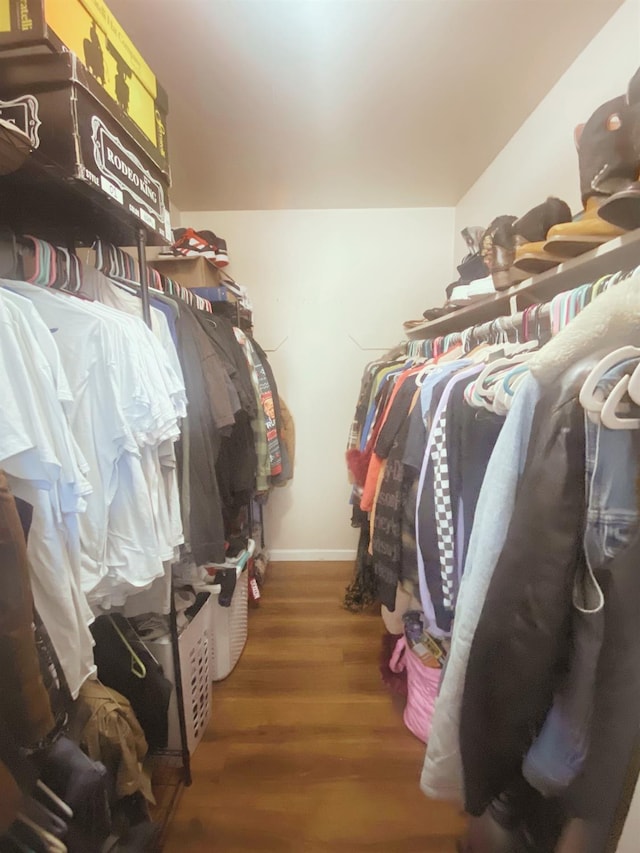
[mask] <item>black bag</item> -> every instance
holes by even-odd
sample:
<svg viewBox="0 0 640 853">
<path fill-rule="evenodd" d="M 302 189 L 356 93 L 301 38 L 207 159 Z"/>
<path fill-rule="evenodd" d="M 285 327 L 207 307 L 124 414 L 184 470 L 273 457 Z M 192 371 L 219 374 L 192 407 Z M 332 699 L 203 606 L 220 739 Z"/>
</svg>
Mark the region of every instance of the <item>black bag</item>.
<svg viewBox="0 0 640 853">
<path fill-rule="evenodd" d="M 164 675 L 162 668 L 149 651 L 127 619 L 119 614 L 98 617 L 91 627 L 95 641 L 94 656 L 100 681 L 128 699 L 144 732 L 150 750 L 166 749 L 168 741 L 168 709 L 173 685 Z M 144 677 L 134 663 L 127 643 L 144 665 L 146 672 Z"/>
</svg>

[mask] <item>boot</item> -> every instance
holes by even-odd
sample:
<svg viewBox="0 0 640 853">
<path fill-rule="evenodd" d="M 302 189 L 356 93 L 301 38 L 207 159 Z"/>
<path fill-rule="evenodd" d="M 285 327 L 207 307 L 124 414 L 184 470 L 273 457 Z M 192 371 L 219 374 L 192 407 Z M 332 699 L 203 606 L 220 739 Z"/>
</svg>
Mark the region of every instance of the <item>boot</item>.
<svg viewBox="0 0 640 853">
<path fill-rule="evenodd" d="M 598 212 L 604 197 L 593 195 L 585 201 L 585 209 L 581 217 L 569 223 L 557 225 L 550 229 L 544 248 L 547 253 L 563 260 L 576 257 L 594 249 L 614 238 L 623 234 L 624 230 L 607 222 L 600 218 Z"/>
<path fill-rule="evenodd" d="M 482 239 L 481 252 L 483 260 L 491 274 L 493 281 L 496 290 L 505 290 L 514 283 L 510 273 L 515 258 L 516 240 L 512 225 L 518 220 L 516 216 L 504 215 L 495 218 L 484 233 Z"/>
<path fill-rule="evenodd" d="M 632 142 L 630 113 L 625 96 L 619 96 L 600 106 L 584 126 L 579 126 L 576 130 L 582 201 L 584 206 L 584 214 L 575 221 L 554 226 L 549 231 L 545 248 L 551 254 L 565 258 L 574 257 L 596 248 L 611 239 L 622 234 L 623 230 L 599 218 L 598 209 L 609 196 L 623 188 L 635 177 L 637 170 Z"/>
<path fill-rule="evenodd" d="M 629 84 L 626 99 L 630 122 L 632 143 L 635 160 L 635 180 L 605 201 L 598 211 L 598 215 L 607 222 L 626 230 L 633 230 L 640 227 L 640 81 L 640 68 L 632 78 Z"/>
<path fill-rule="evenodd" d="M 536 275 L 556 266 L 563 261 L 561 257 L 545 250 L 545 238 L 551 228 L 558 224 L 571 222 L 572 216 L 569 206 L 561 199 L 550 197 L 543 203 L 535 207 L 514 223 L 513 229 L 516 235 L 517 246 L 514 267 L 530 275 Z"/>
</svg>

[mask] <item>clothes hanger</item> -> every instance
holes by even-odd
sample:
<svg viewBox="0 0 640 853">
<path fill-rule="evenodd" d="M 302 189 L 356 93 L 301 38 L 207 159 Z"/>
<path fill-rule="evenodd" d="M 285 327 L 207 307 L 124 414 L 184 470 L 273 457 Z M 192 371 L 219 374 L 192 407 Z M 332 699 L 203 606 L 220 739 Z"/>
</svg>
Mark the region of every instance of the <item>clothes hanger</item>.
<svg viewBox="0 0 640 853">
<path fill-rule="evenodd" d="M 603 425 L 610 429 L 640 429 L 640 418 L 620 418 L 618 408 L 627 392 L 630 380 L 629 375 L 624 375 L 616 384 L 604 402 L 600 415 L 600 420 Z"/>
<path fill-rule="evenodd" d="M 438 359 L 438 363 L 444 364 L 449 363 L 458 359 L 462 356 L 464 356 L 463 348 L 461 343 L 456 343 L 456 344 L 444 350 Z"/>
<path fill-rule="evenodd" d="M 640 405 L 640 362 L 630 376 L 628 384 L 626 389 L 629 396 L 635 403 Z"/>
<path fill-rule="evenodd" d="M 483 363 L 487 358 L 490 352 L 491 345 L 486 341 L 482 341 L 472 348 L 464 357 L 474 363 Z"/>
<path fill-rule="evenodd" d="M 515 367 L 527 360 L 532 353 L 531 342 L 522 344 L 523 349 L 510 349 L 519 345 L 510 345 L 502 357 L 488 361 L 482 372 L 477 377 L 476 382 L 480 390 L 485 386 L 488 378 L 496 378 L 493 376 L 506 370 L 508 372 Z"/>
<path fill-rule="evenodd" d="M 484 408 L 490 411 L 494 411 L 493 403 L 497 390 L 497 383 L 503 383 L 512 371 L 527 361 L 531 355 L 536 342 L 531 341 L 518 344 L 495 345 L 501 350 L 506 350 L 507 355 L 488 362 L 483 370 L 465 390 L 465 398 L 467 403 L 477 408 Z"/>
<path fill-rule="evenodd" d="M 65 802 L 44 783 L 40 779 L 36 783 L 36 793 L 40 793 L 44 797 L 62 814 L 62 816 L 70 820 L 73 819 L 73 812 L 66 802 Z"/>
<path fill-rule="evenodd" d="M 18 811 L 17 820 L 24 825 L 42 841 L 46 850 L 50 853 L 67 853 L 67 848 L 65 844 L 53 835 L 45 830 L 21 812 Z"/>
<path fill-rule="evenodd" d="M 515 390 L 527 373 L 529 373 L 529 367 L 525 362 L 509 371 L 504 376 L 502 384 L 504 392 L 510 397 L 514 397 Z"/>
<path fill-rule="evenodd" d="M 606 401 L 596 398 L 595 393 L 597 386 L 601 380 L 610 369 L 624 360 L 640 356 L 640 348 L 630 345 L 621 347 L 608 354 L 598 362 L 591 371 L 584 382 L 580 391 L 579 398 L 580 403 L 586 411 L 593 422 L 598 423 L 598 417 Z"/>
<path fill-rule="evenodd" d="M 64 836 L 68 829 L 67 823 L 57 815 L 37 800 L 29 796 L 23 803 L 22 808 L 23 813 L 37 824 L 43 829 L 60 838 Z"/>
<path fill-rule="evenodd" d="M 136 653 L 120 629 L 111 615 L 107 616 L 111 624 L 131 656 L 131 673 L 135 676 L 140 679 L 146 678 L 147 672 L 146 667 L 140 658 Z"/>
</svg>

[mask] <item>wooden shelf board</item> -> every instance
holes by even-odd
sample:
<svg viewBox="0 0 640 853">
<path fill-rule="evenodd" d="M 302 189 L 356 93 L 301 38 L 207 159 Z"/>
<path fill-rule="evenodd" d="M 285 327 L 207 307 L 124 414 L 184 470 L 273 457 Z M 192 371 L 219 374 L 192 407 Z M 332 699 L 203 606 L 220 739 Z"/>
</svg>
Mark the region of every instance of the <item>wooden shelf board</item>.
<svg viewBox="0 0 640 853">
<path fill-rule="evenodd" d="M 407 331 L 409 339 L 426 339 L 460 331 L 475 324 L 486 322 L 511 312 L 511 301 L 513 297 L 519 311 L 528 305 L 547 301 L 562 292 L 596 280 L 604 275 L 613 273 L 619 270 L 628 270 L 640 265 L 640 228 L 611 240 L 594 250 L 578 257 L 570 259 L 553 269 L 515 284 L 508 289 L 473 303 L 435 320 L 428 321 Z"/>
</svg>

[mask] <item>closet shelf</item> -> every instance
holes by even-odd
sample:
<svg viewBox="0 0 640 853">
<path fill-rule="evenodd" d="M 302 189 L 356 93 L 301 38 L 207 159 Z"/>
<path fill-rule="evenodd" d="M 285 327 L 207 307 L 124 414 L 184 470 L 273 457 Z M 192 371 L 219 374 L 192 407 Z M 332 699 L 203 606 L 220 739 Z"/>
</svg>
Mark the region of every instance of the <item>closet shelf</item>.
<svg viewBox="0 0 640 853">
<path fill-rule="evenodd" d="M 162 254 L 165 250 L 162 246 L 147 247 L 147 264 L 187 289 L 200 288 L 212 288 L 222 286 L 226 284 L 224 273 L 207 259 L 202 257 L 190 257 Z M 226 301 L 235 304 L 238 300 L 235 294 L 227 288 Z M 125 246 L 122 250 L 136 257 L 137 251 L 135 247 Z"/>
<path fill-rule="evenodd" d="M 506 314 L 515 313 L 531 305 L 547 301 L 559 293 L 596 280 L 601 276 L 620 270 L 631 269 L 640 264 L 640 228 L 612 240 L 590 252 L 569 260 L 553 269 L 515 284 L 506 290 L 465 306 L 458 310 L 432 321 L 428 321 L 405 332 L 409 339 L 427 339 L 460 331 L 470 326 L 486 322 Z"/>
</svg>

